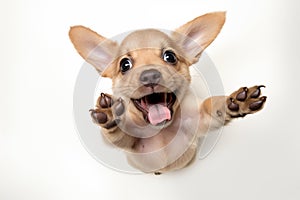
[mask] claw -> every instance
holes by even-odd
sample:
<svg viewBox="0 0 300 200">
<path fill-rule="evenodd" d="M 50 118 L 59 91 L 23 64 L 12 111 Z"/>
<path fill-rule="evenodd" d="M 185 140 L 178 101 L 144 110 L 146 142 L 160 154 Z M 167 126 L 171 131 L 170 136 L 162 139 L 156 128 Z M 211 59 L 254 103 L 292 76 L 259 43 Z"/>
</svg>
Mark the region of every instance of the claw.
<svg viewBox="0 0 300 200">
<path fill-rule="evenodd" d="M 242 101 L 246 100 L 247 96 L 248 88 L 246 87 L 244 87 L 242 92 L 238 93 L 236 97 L 237 100 Z"/>
<path fill-rule="evenodd" d="M 91 112 L 91 116 L 95 122 L 100 123 L 98 124 L 103 124 L 107 122 L 107 115 L 105 113 L 101 112 L 96 112 L 96 111 L 92 109 L 88 110 Z"/>
<path fill-rule="evenodd" d="M 111 106 L 113 103 L 112 98 L 103 93 L 101 93 L 101 98 L 99 103 L 102 108 L 107 108 L 111 107 Z"/>
<path fill-rule="evenodd" d="M 252 111 L 256 111 L 260 109 L 263 105 L 266 100 L 267 97 L 264 96 L 260 98 L 261 99 L 257 101 L 252 103 L 249 105 L 249 109 Z"/>
<path fill-rule="evenodd" d="M 253 98 L 258 98 L 260 96 L 261 92 L 260 88 L 262 87 L 266 87 L 263 85 L 257 86 L 257 89 L 252 93 L 250 97 Z"/>
<path fill-rule="evenodd" d="M 238 111 L 239 109 L 239 105 L 235 103 L 234 104 L 234 99 L 232 98 L 230 98 L 230 102 L 231 101 L 228 105 L 228 108 L 232 111 Z"/>
</svg>

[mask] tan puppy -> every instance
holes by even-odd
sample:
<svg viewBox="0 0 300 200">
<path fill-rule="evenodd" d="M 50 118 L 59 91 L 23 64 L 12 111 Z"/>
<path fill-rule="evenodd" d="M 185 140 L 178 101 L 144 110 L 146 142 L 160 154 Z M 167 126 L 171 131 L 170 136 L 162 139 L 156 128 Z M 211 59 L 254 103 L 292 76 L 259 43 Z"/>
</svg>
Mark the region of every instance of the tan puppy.
<svg viewBox="0 0 300 200">
<path fill-rule="evenodd" d="M 148 173 L 153 172 L 157 174 L 182 168 L 188 165 L 196 155 L 199 137 L 204 136 L 209 130 L 221 128 L 234 118 L 241 117 L 261 110 L 266 100 L 266 96 L 261 96 L 260 88 L 264 86 L 243 87 L 229 96 L 214 96 L 202 101 L 195 96 L 190 88 L 191 77 L 188 67 L 197 62 L 203 51 L 216 37 L 220 31 L 225 21 L 225 12 L 215 12 L 198 17 L 179 28 L 170 35 L 154 29 L 139 30 L 131 33 L 119 44 L 106 38 L 83 26 L 76 26 L 71 28 L 69 35 L 76 49 L 85 60 L 94 66 L 102 76 L 111 78 L 113 95 L 101 94 L 97 101 L 96 108 L 90 110 L 94 122 L 102 127 L 102 133 L 107 141 L 124 150 L 131 165 L 140 170 Z"/>
</svg>

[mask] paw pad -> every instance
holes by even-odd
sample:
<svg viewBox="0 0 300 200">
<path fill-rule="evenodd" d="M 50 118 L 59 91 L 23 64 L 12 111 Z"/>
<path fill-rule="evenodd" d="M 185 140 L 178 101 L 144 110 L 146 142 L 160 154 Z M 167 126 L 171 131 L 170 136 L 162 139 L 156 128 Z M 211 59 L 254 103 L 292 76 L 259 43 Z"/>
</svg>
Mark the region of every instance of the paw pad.
<svg viewBox="0 0 300 200">
<path fill-rule="evenodd" d="M 101 108 L 108 108 L 112 106 L 113 102 L 112 98 L 107 95 L 103 93 L 101 93 L 101 97 L 99 101 L 99 104 Z"/>
<path fill-rule="evenodd" d="M 230 98 L 230 102 L 228 106 L 229 109 L 233 111 L 238 111 L 239 109 L 239 105 L 235 103 L 233 98 Z"/>
<path fill-rule="evenodd" d="M 113 128 L 113 127 L 117 126 L 120 121 L 119 119 L 116 119 L 112 121 L 107 123 L 104 127 L 104 128 L 109 129 Z"/>
<path fill-rule="evenodd" d="M 106 123 L 108 119 L 107 120 L 107 115 L 105 113 L 101 112 L 97 112 L 96 110 L 92 109 L 88 110 L 91 112 L 91 116 L 93 120 L 97 123 L 102 124 Z"/>
<path fill-rule="evenodd" d="M 249 96 L 252 98 L 258 98 L 261 94 L 261 90 L 259 89 L 266 86 L 262 85 L 259 85 L 261 86 L 257 86 L 256 90 Z"/>
<path fill-rule="evenodd" d="M 90 109 L 91 114 L 90 112 L 92 118 L 95 123 L 106 129 L 110 129 L 117 126 L 120 122 L 119 116 L 120 117 L 125 111 L 125 106 L 123 100 L 120 98 L 116 100 L 110 95 L 109 94 L 101 93 L 97 101 L 96 108 L 97 109 Z"/>
<path fill-rule="evenodd" d="M 248 114 L 250 114 L 258 111 L 262 109 L 266 101 L 267 97 L 263 96 L 261 98 L 261 88 L 266 86 L 260 85 L 259 86 L 255 86 L 250 88 L 244 87 L 241 88 L 235 92 L 230 95 L 227 101 L 228 114 L 232 117 L 242 117 Z"/>
<path fill-rule="evenodd" d="M 255 111 L 260 109 L 263 105 L 266 100 L 267 97 L 264 96 L 259 99 L 259 100 L 249 104 L 249 108 L 251 111 Z"/>
<path fill-rule="evenodd" d="M 237 100 L 241 101 L 245 101 L 247 97 L 248 88 L 246 87 L 244 87 L 241 92 L 238 93 L 236 97 Z"/>
<path fill-rule="evenodd" d="M 116 101 L 115 112 L 116 116 L 120 116 L 124 113 L 125 109 L 123 102 L 123 101 L 120 97 L 117 102 Z"/>
</svg>

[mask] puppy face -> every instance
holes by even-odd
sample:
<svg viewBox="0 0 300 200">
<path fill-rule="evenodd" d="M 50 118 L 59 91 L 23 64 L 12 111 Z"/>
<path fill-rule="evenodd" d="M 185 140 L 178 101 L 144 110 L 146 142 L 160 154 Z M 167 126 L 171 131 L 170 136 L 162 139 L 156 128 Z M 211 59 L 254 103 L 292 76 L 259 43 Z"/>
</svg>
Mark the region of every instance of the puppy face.
<svg viewBox="0 0 300 200">
<path fill-rule="evenodd" d="M 100 72 L 102 76 L 111 78 L 113 83 L 113 90 L 114 96 L 122 98 L 126 104 L 126 116 L 134 121 L 137 125 L 144 126 L 150 124 L 154 126 L 167 125 L 171 123 L 176 112 L 189 86 L 191 79 L 189 72 L 189 66 L 194 63 L 197 62 L 202 52 L 216 37 L 224 23 L 225 19 L 225 13 L 220 12 L 203 15 L 189 22 L 178 29 L 170 35 L 154 29 L 149 29 L 132 32 L 119 44 L 107 39 L 85 27 L 79 26 L 72 27 L 70 31 L 70 38 L 78 52 L 86 61 L 90 63 Z"/>
<path fill-rule="evenodd" d="M 115 62 L 106 69 L 103 74 L 112 78 L 114 95 L 122 97 L 126 102 L 129 117 L 136 123 L 141 126 L 149 123 L 156 126 L 163 124 L 166 125 L 166 122 L 171 122 L 183 95 L 187 88 L 190 81 L 189 69 L 188 68 L 189 64 L 186 59 L 182 56 L 181 50 L 169 36 L 157 30 L 148 29 L 134 32 L 127 36 L 120 45 Z"/>
</svg>

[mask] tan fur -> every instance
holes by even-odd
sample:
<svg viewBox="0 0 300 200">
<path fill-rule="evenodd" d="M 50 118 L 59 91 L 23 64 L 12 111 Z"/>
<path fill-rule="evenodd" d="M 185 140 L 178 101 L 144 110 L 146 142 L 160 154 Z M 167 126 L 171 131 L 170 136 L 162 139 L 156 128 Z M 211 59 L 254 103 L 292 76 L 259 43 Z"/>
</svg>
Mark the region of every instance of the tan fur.
<svg viewBox="0 0 300 200">
<path fill-rule="evenodd" d="M 196 154 L 197 150 L 199 137 L 203 136 L 210 130 L 219 128 L 231 120 L 233 115 L 237 114 L 241 115 L 256 112 L 249 109 L 250 104 L 258 99 L 247 98 L 245 103 L 239 103 L 241 108 L 239 112 L 229 111 L 228 106 L 240 91 L 233 93 L 230 97 L 222 96 L 209 98 L 202 102 L 189 89 L 191 78 L 189 71 L 189 66 L 197 61 L 205 48 L 213 41 L 220 31 L 225 21 L 225 12 L 215 12 L 198 17 L 179 28 L 170 36 L 158 30 L 152 29 L 141 30 L 130 33 L 119 45 L 82 26 L 72 27 L 69 34 L 72 42 L 79 53 L 85 60 L 93 65 L 102 76 L 111 78 L 113 94 L 111 98 L 116 102 L 121 98 L 126 112 L 120 116 L 114 115 L 116 104 L 109 108 L 100 107 L 101 96 L 98 101 L 94 112 L 105 113 L 109 121 L 116 119 L 120 120 L 119 125 L 112 128 L 104 128 L 107 123 L 100 124 L 105 139 L 117 147 L 124 149 L 130 164 L 144 172 L 165 172 L 183 168 L 191 163 Z M 138 99 L 153 93 L 168 93 L 176 91 L 176 101 L 172 108 L 174 112 L 171 120 L 166 123 L 163 128 L 151 125 L 145 120 L 142 114 L 133 103 L 131 99 Z M 156 88 L 143 86 L 139 80 L 142 73 L 148 69 L 160 71 L 162 78 Z M 162 53 L 167 49 L 175 53 L 178 61 L 174 64 L 167 63 L 162 58 Z M 119 67 L 120 61 L 124 58 L 128 58 L 133 62 L 133 66 L 128 73 L 122 73 Z M 253 87 L 250 92 L 254 92 L 258 88 Z"/>
</svg>

